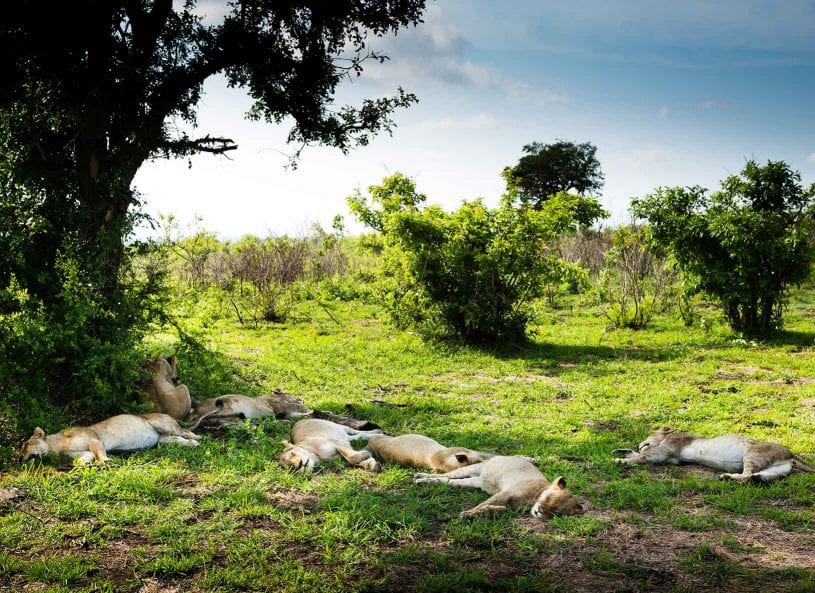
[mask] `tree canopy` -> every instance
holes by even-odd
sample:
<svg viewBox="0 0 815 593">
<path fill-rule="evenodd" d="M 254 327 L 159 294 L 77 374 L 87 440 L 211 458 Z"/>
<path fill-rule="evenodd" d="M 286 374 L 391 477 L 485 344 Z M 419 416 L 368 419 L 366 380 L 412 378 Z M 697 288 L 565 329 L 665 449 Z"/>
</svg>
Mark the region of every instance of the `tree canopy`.
<svg viewBox="0 0 815 593">
<path fill-rule="evenodd" d="M 0 28 L 0 51 L 4 57 L 0 95 L 0 143 L 7 157 L 2 167 L 3 217 L 26 227 L 13 237 L 2 235 L 3 247 L 17 247 L 15 260 L 3 262 L 0 279 L 7 281 L 11 272 L 37 292 L 47 293 L 46 282 L 27 272 L 33 263 L 52 263 L 65 240 L 76 241 L 92 266 L 102 272 L 103 283 L 110 283 L 118 268 L 130 207 L 139 202 L 130 185 L 140 165 L 149 158 L 186 156 L 203 152 L 221 154 L 238 148 L 228 136 L 205 134 L 193 136 L 178 128 L 178 122 L 193 124 L 205 79 L 221 73 L 229 86 L 246 88 L 253 101 L 248 117 L 278 123 L 292 121 L 289 140 L 300 145 L 318 143 L 346 149 L 367 143 L 374 133 L 392 128 L 392 110 L 414 103 L 416 97 L 399 89 L 394 96 L 364 101 L 360 107 L 334 107 L 333 96 L 342 80 L 360 74 L 367 59 L 383 61 L 387 57 L 369 49 L 369 39 L 420 22 L 425 0 L 238 1 L 227 3 L 228 13 L 217 23 L 208 23 L 195 13 L 195 0 L 180 3 L 169 0 L 83 0 L 47 3 L 23 0 L 9 7 Z"/>
<path fill-rule="evenodd" d="M 596 193 L 602 188 L 604 179 L 599 162 L 596 157 L 596 147 L 588 142 L 579 144 L 563 140 L 558 140 L 550 144 L 534 142 L 523 147 L 524 156 L 520 158 L 516 166 L 504 168 L 503 174 L 508 186 L 516 188 L 522 199 L 540 207 L 545 200 L 559 192 L 573 191 L 582 196 L 588 193 Z"/>
</svg>

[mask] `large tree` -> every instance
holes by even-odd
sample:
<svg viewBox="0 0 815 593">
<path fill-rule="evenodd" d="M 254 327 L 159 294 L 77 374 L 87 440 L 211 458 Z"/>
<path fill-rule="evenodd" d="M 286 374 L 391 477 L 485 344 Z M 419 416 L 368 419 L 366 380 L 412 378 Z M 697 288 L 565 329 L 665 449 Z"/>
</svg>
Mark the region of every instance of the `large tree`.
<svg viewBox="0 0 815 593">
<path fill-rule="evenodd" d="M 558 140 L 550 144 L 534 142 L 523 147 L 524 154 L 515 166 L 504 168 L 503 175 L 509 187 L 517 188 L 522 199 L 540 208 L 545 200 L 560 192 L 573 191 L 582 196 L 597 192 L 602 188 L 604 179 L 599 161 L 596 157 L 596 147 L 588 142 L 579 144 L 563 140 Z"/>
<path fill-rule="evenodd" d="M 145 159 L 186 156 L 203 152 L 222 154 L 238 147 L 226 136 L 180 132 L 176 123 L 194 124 L 204 80 L 221 73 L 229 86 L 245 88 L 254 102 L 248 117 L 274 122 L 293 121 L 289 141 L 302 145 L 316 142 L 344 150 L 367 143 L 372 134 L 392 127 L 391 112 L 416 100 L 401 89 L 392 97 L 364 101 L 360 107 L 333 107 L 333 95 L 343 79 L 360 74 L 366 60 L 382 60 L 386 57 L 369 50 L 370 39 L 419 22 L 426 0 L 237 0 L 223 4 L 228 14 L 213 24 L 195 14 L 195 0 L 75 0 L 68 2 L 18 1 L 5 8 L 0 30 L 0 53 L 3 57 L 0 90 L 0 144 L 6 159 L 0 164 L 0 215 L 13 230 L 0 231 L 0 248 L 7 256 L 0 264 L 0 286 L 14 274 L 26 289 L 47 300 L 55 296 L 53 266 L 68 243 L 102 291 L 115 286 L 133 206 L 139 202 L 131 182 Z"/>
<path fill-rule="evenodd" d="M 138 366 L 134 355 L 147 324 L 161 317 L 165 309 L 146 269 L 130 267 L 128 235 L 139 212 L 139 196 L 131 185 L 141 165 L 148 159 L 184 157 L 199 153 L 224 154 L 237 148 L 225 129 L 196 133 L 196 111 L 206 79 L 220 74 L 228 85 L 245 89 L 254 101 L 248 117 L 292 126 L 288 139 L 298 147 L 315 142 L 345 150 L 367 143 L 374 133 L 391 130 L 393 110 L 413 103 L 416 97 L 399 89 L 392 97 L 366 100 L 354 108 L 334 105 L 335 92 L 343 80 L 360 74 L 367 61 L 386 60 L 370 48 L 371 39 L 419 23 L 426 0 L 231 0 L 206 5 L 222 15 L 216 23 L 196 15 L 196 0 L 18 0 L 5 7 L 0 29 L 0 380 L 0 414 L 37 422 L 31 410 L 51 409 L 43 403 L 71 404 L 76 411 L 108 412 L 121 407 L 137 384 Z"/>
</svg>

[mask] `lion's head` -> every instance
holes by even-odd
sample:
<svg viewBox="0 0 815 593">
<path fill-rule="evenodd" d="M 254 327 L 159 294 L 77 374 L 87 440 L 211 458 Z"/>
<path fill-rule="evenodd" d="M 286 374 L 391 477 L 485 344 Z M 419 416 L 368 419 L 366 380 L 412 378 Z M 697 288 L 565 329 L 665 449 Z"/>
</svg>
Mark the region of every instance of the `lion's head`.
<svg viewBox="0 0 815 593">
<path fill-rule="evenodd" d="M 294 396 L 281 391 L 276 391 L 272 394 L 264 397 L 267 403 L 272 409 L 276 417 L 281 418 L 292 418 L 310 415 L 313 411 L 306 406 L 303 399 Z"/>
<path fill-rule="evenodd" d="M 301 447 L 294 445 L 286 440 L 282 441 L 283 447 L 283 451 L 274 458 L 282 465 L 290 468 L 297 472 L 301 471 L 305 473 L 311 472 L 319 460 L 315 454 Z"/>
<path fill-rule="evenodd" d="M 566 487 L 566 479 L 558 476 L 548 488 L 541 493 L 532 508 L 530 514 L 534 517 L 542 519 L 547 519 L 553 516 L 570 515 L 577 515 L 582 514 L 584 510 L 582 506 Z"/>
<path fill-rule="evenodd" d="M 439 471 L 446 472 L 485 461 L 493 456 L 462 447 L 450 447 L 433 454 L 434 467 Z"/>
<path fill-rule="evenodd" d="M 667 436 L 673 432 L 673 429 L 669 427 L 662 427 L 650 435 L 638 445 L 638 452 L 642 453 L 649 449 L 657 446 L 663 442 Z"/>
<path fill-rule="evenodd" d="M 160 356 L 149 360 L 144 365 L 145 369 L 150 372 L 153 376 L 157 376 L 163 378 L 169 382 L 178 377 L 178 373 L 177 362 L 175 356 L 171 356 L 166 358 Z"/>
<path fill-rule="evenodd" d="M 32 457 L 42 457 L 48 454 L 50 450 L 49 445 L 45 439 L 46 433 L 39 427 L 37 427 L 30 438 L 23 445 L 21 456 L 23 462 L 26 461 Z"/>
</svg>

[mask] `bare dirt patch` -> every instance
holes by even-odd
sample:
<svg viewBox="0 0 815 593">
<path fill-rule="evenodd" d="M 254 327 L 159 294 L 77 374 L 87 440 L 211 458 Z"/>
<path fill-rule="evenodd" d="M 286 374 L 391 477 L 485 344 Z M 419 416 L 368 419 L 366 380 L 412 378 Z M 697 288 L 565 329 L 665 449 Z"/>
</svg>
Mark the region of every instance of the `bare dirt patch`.
<svg viewBox="0 0 815 593">
<path fill-rule="evenodd" d="M 200 484 L 200 480 L 199 477 L 191 473 L 187 473 L 170 480 L 171 485 L 182 490 L 189 490 L 194 488 Z"/>
<path fill-rule="evenodd" d="M 590 430 L 603 431 L 616 431 L 619 429 L 619 425 L 617 423 L 610 421 L 598 421 L 587 419 L 580 422 L 585 427 Z"/>
<path fill-rule="evenodd" d="M 179 587 L 172 586 L 163 584 L 161 581 L 151 578 L 138 590 L 138 593 L 180 593 Z"/>
<path fill-rule="evenodd" d="M 104 553 L 99 555 L 100 563 L 100 574 L 109 579 L 115 583 L 126 583 L 131 581 L 136 578 L 136 574 L 135 569 L 138 563 L 132 552 L 133 542 L 128 540 L 111 542 L 104 550 Z"/>
<path fill-rule="evenodd" d="M 302 492 L 297 490 L 286 490 L 270 493 L 267 497 L 268 501 L 279 508 L 294 511 L 299 511 L 306 515 L 314 512 L 317 508 L 319 498 L 311 493 Z"/>
<path fill-rule="evenodd" d="M 6 502 L 20 500 L 28 497 L 28 492 L 23 489 L 15 487 L 8 487 L 0 489 L 0 503 L 4 503 Z"/>
</svg>

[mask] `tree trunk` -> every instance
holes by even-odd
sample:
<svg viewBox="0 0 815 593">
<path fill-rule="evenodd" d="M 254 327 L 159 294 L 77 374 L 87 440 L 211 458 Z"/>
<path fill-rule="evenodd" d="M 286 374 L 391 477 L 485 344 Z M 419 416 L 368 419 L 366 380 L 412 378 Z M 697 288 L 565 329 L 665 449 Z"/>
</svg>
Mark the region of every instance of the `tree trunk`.
<svg viewBox="0 0 815 593">
<path fill-rule="evenodd" d="M 742 331 L 743 327 L 742 315 L 737 301 L 731 301 L 726 304 L 727 315 L 731 328 L 737 331 Z"/>
<path fill-rule="evenodd" d="M 762 299 L 761 306 L 761 314 L 759 331 L 766 333 L 774 329 L 774 312 L 776 304 L 774 298 L 770 296 L 766 296 Z"/>
</svg>

